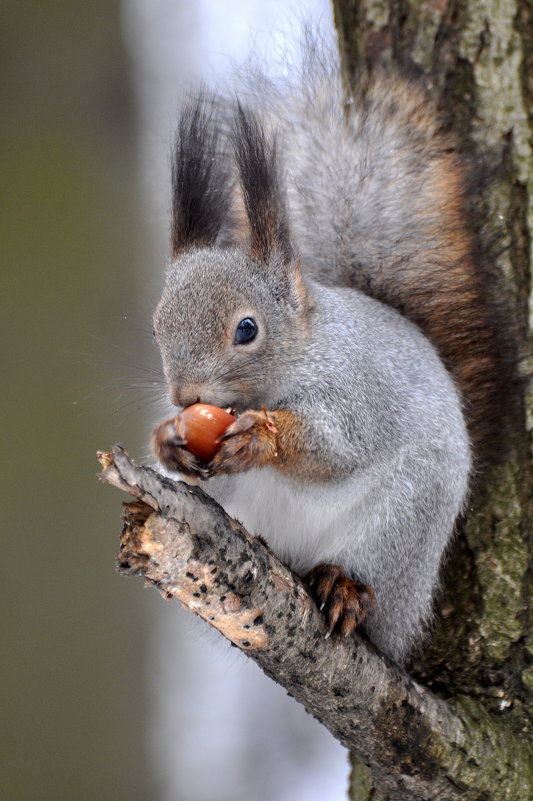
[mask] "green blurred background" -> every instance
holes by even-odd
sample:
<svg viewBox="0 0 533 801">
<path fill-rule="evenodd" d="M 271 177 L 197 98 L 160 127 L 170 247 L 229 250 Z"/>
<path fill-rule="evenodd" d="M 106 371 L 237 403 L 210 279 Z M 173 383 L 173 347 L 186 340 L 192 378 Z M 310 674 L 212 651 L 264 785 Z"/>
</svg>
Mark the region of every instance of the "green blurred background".
<svg viewBox="0 0 533 801">
<path fill-rule="evenodd" d="M 178 99 L 192 76 L 219 77 L 229 52 L 242 59 L 262 34 L 265 49 L 282 29 L 288 35 L 296 7 L 322 5 L 330 14 L 327 0 L 235 0 L 231 5 L 193 0 L 94 0 L 90 3 L 43 0 L 23 3 L 6 0 L 0 34 L 0 170 L 3 204 L 1 241 L 3 409 L 2 463 L 1 682 L 0 800 L 14 801 L 153 801 L 157 799 L 330 799 L 343 797 L 347 768 L 345 750 L 278 687 L 194 621 L 134 579 L 121 578 L 115 569 L 123 494 L 97 481 L 96 451 L 121 440 L 136 459 L 146 457 L 151 425 L 170 414 L 162 385 L 153 386 L 160 359 L 151 340 L 151 314 L 159 296 L 166 253 L 167 155 Z"/>
<path fill-rule="evenodd" d="M 138 188 L 135 125 L 117 2 L 9 1 L 5 2 L 1 38 L 1 103 L 2 259 L 3 428 L 2 533 L 2 726 L 0 796 L 7 801 L 150 799 L 143 737 L 146 706 L 142 684 L 143 628 L 152 605 L 147 593 L 139 593 L 138 583 L 119 578 L 113 570 L 120 526 L 120 493 L 97 482 L 95 452 L 121 438 L 135 453 L 147 441 L 147 425 L 137 407 L 143 392 L 126 385 L 137 382 L 136 367 L 148 361 L 141 348 L 149 346 L 149 306 L 143 307 L 138 282 L 145 260 Z"/>
</svg>

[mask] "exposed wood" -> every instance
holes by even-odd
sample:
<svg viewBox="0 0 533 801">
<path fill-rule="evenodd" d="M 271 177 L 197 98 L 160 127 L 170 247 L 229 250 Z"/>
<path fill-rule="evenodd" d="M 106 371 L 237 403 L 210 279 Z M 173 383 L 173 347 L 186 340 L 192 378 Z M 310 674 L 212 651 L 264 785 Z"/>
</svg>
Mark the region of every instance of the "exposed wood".
<svg viewBox="0 0 533 801">
<path fill-rule="evenodd" d="M 360 636 L 341 642 L 326 638 L 325 622 L 299 578 L 290 572 L 261 542 L 251 536 L 200 488 L 169 480 L 149 468 L 136 466 L 119 446 L 110 453 L 99 453 L 103 480 L 133 495 L 138 500 L 126 505 L 118 566 L 121 573 L 142 575 L 147 582 L 156 586 L 165 598 L 174 598 L 210 623 L 257 662 L 267 675 L 280 683 L 344 744 L 357 752 L 384 794 L 395 800 L 480 798 L 489 791 L 493 800 L 527 801 L 533 794 L 533 749 L 507 729 L 504 720 L 488 722 L 481 728 L 471 722 L 486 714 L 481 705 L 466 699 L 459 699 L 455 709 L 412 680 L 403 670 L 387 662 Z"/>
</svg>

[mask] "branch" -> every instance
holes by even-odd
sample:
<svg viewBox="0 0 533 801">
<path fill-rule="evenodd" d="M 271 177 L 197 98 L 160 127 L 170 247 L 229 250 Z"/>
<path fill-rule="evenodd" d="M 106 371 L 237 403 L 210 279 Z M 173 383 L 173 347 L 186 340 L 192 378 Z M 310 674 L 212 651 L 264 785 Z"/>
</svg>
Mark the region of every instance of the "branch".
<svg viewBox="0 0 533 801">
<path fill-rule="evenodd" d="M 456 710 L 410 679 L 401 669 L 387 662 L 359 635 L 346 642 L 325 638 L 327 626 L 301 580 L 287 569 L 260 541 L 254 538 L 198 487 L 172 481 L 149 468 L 136 466 L 121 447 L 116 446 L 111 453 L 98 453 L 103 468 L 101 478 L 139 499 L 126 505 L 118 566 L 122 574 L 140 574 L 166 598 L 178 598 L 183 605 L 209 622 L 233 643 L 252 657 L 266 674 L 282 685 L 344 745 L 358 752 L 371 771 L 377 786 L 398 801 L 479 798 L 485 789 L 495 801 L 511 797 L 516 801 L 531 798 L 533 782 L 530 769 L 531 751 L 497 720 L 485 720 L 487 713 L 471 701 L 456 704 Z M 476 725 L 479 714 L 484 716 L 483 726 Z"/>
</svg>

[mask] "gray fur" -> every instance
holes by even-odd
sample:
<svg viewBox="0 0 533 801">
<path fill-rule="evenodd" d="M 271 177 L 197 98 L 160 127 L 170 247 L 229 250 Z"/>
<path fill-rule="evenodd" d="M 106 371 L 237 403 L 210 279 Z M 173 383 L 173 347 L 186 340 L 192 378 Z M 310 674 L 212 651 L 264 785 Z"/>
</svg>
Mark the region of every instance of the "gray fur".
<svg viewBox="0 0 533 801">
<path fill-rule="evenodd" d="M 154 322 L 170 392 L 176 404 L 187 405 L 200 397 L 203 402 L 247 408 L 289 409 L 306 422 L 308 459 L 328 465 L 332 476 L 327 482 L 307 482 L 271 468 L 209 479 L 205 488 L 253 533 L 264 537 L 278 555 L 301 574 L 323 561 L 342 565 L 350 576 L 373 587 L 378 603 L 363 625 L 369 636 L 382 651 L 396 660 L 405 660 L 429 619 L 441 563 L 466 497 L 470 467 L 470 447 L 458 392 L 432 345 L 415 325 L 391 308 L 346 285 L 358 283 L 346 276 L 350 266 L 364 264 L 369 276 L 385 257 L 408 258 L 424 246 L 424 214 L 417 230 L 413 226 L 413 203 L 425 204 L 409 178 L 416 149 L 388 112 L 356 115 L 348 126 L 344 123 L 340 86 L 331 85 L 331 75 L 327 93 L 321 80 L 284 100 L 272 90 L 266 102 L 268 116 L 276 118 L 285 173 L 290 236 L 301 259 L 305 293 L 299 287 L 296 263 L 288 264 L 273 252 L 267 264 L 259 264 L 240 247 L 209 247 L 188 250 L 172 264 Z M 258 341 L 237 352 L 230 345 L 235 318 L 254 315 L 262 332 Z M 398 180 L 398 154 L 411 147 L 405 156 L 406 180 Z M 376 94 L 384 108 L 383 85 Z"/>
<path fill-rule="evenodd" d="M 253 533 L 264 537 L 276 553 L 302 575 L 321 562 L 341 564 L 350 576 L 370 585 L 377 594 L 377 607 L 363 626 L 379 649 L 401 662 L 429 619 L 441 561 L 465 498 L 470 464 L 468 439 L 457 393 L 433 348 L 415 327 L 391 309 L 353 291 L 320 288 L 313 333 L 298 363 L 290 366 L 292 393 L 286 389 L 269 408 L 290 408 L 309 422 L 309 457 L 336 465 L 336 480 L 305 485 L 271 469 L 212 479 L 208 484 L 209 492 Z M 339 334 L 339 320 L 345 321 Z"/>
</svg>

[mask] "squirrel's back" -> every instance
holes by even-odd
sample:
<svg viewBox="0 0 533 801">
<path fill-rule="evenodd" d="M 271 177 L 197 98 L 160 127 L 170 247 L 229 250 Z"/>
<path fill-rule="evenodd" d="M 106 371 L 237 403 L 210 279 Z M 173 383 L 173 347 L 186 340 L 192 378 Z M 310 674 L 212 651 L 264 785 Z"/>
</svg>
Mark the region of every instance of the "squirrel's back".
<svg viewBox="0 0 533 801">
<path fill-rule="evenodd" d="M 444 132 L 438 116 L 420 82 L 378 73 L 364 80 L 347 100 L 334 57 L 312 49 L 298 88 L 280 91 L 264 82 L 255 95 L 279 136 L 278 146 L 284 171 L 289 227 L 304 270 L 323 283 L 352 286 L 394 307 L 418 324 L 437 348 L 461 392 L 477 466 L 493 459 L 504 429 L 502 422 L 514 396 L 516 358 L 508 320 L 499 305 L 500 288 L 493 287 L 497 277 L 467 223 L 466 197 L 469 174 L 452 135 Z"/>
</svg>

